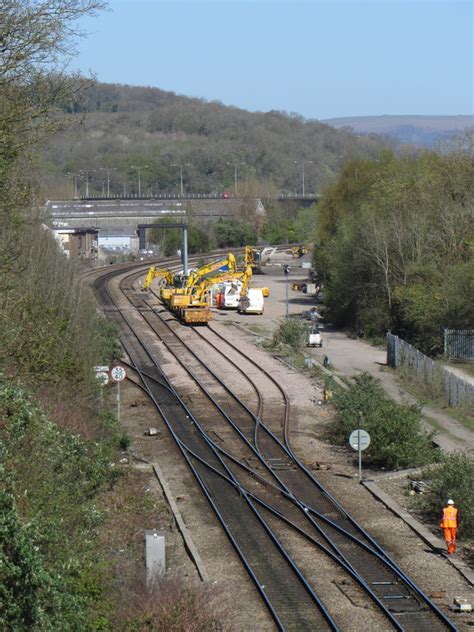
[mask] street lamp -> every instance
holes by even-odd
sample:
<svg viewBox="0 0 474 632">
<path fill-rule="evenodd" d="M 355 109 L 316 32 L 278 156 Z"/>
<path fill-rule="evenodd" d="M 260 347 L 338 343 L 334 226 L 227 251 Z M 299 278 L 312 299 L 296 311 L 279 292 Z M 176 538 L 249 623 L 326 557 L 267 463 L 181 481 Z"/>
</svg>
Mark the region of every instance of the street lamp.
<svg viewBox="0 0 474 632">
<path fill-rule="evenodd" d="M 141 197 L 141 170 L 144 169 L 148 168 L 148 165 L 144 165 L 138 166 L 131 165 L 130 168 L 132 169 L 136 169 L 138 172 L 138 196 Z"/>
<path fill-rule="evenodd" d="M 110 173 L 111 171 L 115 171 L 118 169 L 116 168 L 101 168 L 101 170 L 103 170 L 107 172 L 107 197 L 110 197 Z"/>
<path fill-rule="evenodd" d="M 287 319 L 289 315 L 288 294 L 288 281 L 290 266 L 287 264 L 283 264 L 283 269 L 286 281 L 286 317 Z"/>
<path fill-rule="evenodd" d="M 89 198 L 89 179 L 90 173 L 94 173 L 96 171 L 94 170 L 88 170 L 84 171 L 79 171 L 78 175 L 85 178 L 85 198 Z"/>
<path fill-rule="evenodd" d="M 305 164 L 313 164 L 313 161 L 309 160 L 311 161 L 303 161 L 301 162 L 302 166 L 302 195 L 304 198 L 305 194 Z M 294 160 L 295 164 L 299 164 L 299 161 L 295 161 Z"/>
<path fill-rule="evenodd" d="M 180 171 L 180 194 L 182 198 L 184 194 L 183 187 L 183 167 L 190 166 L 192 165 L 190 163 L 178 164 L 172 163 L 171 166 L 175 167 L 179 167 Z"/>
<path fill-rule="evenodd" d="M 77 180 L 78 174 L 69 172 L 65 174 L 67 178 L 71 178 L 72 184 L 73 197 L 75 200 L 78 196 Z"/>
<path fill-rule="evenodd" d="M 243 161 L 239 163 L 234 163 L 229 162 L 225 163 L 228 165 L 232 165 L 233 163 L 234 168 L 234 195 L 237 196 L 237 168 L 238 164 L 243 165 L 247 164 Z"/>
</svg>

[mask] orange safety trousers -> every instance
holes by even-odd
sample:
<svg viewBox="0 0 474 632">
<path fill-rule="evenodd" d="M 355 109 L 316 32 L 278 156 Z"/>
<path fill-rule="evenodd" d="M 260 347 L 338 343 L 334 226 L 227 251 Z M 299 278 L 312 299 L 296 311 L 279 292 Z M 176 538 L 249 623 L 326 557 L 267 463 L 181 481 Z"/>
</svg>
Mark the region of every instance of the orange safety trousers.
<svg viewBox="0 0 474 632">
<path fill-rule="evenodd" d="M 457 508 L 448 505 L 448 506 L 443 508 L 443 515 L 440 527 L 443 528 L 448 551 L 448 553 L 453 554 L 456 549 L 457 516 L 458 512 Z"/>
<path fill-rule="evenodd" d="M 451 554 L 455 553 L 456 549 L 456 537 L 457 529 L 454 527 L 444 527 L 444 534 L 445 540 L 447 545 L 448 553 Z"/>
</svg>

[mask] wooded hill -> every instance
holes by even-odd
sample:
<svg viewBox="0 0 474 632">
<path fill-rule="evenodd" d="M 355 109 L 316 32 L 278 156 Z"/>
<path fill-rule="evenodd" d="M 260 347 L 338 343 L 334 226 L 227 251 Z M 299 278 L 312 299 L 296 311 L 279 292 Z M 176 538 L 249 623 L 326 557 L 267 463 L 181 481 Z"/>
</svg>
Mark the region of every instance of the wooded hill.
<svg viewBox="0 0 474 632">
<path fill-rule="evenodd" d="M 85 193 L 85 179 L 89 178 L 89 193 L 106 193 L 108 180 L 111 193 L 138 193 L 138 166 L 140 171 L 142 193 L 179 193 L 181 165 L 184 191 L 196 193 L 234 191 L 236 175 L 239 194 L 256 194 L 270 196 L 276 193 L 302 193 L 304 168 L 305 193 L 316 193 L 333 181 L 347 159 L 357 157 L 375 158 L 387 142 L 374 135 L 360 137 L 347 130 L 338 130 L 314 120 L 306 120 L 298 115 L 275 111 L 254 113 L 221 104 L 178 95 L 155 88 L 94 83 L 81 96 L 63 103 L 62 108 L 72 126 L 52 140 L 46 153 L 45 168 L 49 178 L 45 193 L 49 197 L 72 191 L 73 185 L 63 177 L 67 174 L 79 174 L 77 187 L 80 195 Z"/>
</svg>

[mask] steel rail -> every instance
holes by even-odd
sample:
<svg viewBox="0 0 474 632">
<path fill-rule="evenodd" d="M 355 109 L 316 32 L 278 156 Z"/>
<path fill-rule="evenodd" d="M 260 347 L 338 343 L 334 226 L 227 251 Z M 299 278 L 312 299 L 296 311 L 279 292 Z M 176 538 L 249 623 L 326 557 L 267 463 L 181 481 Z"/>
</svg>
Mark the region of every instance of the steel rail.
<svg viewBox="0 0 474 632">
<path fill-rule="evenodd" d="M 338 510 L 362 536 L 366 538 L 376 549 L 375 551 L 344 528 L 326 518 L 309 506 L 302 504 L 296 499 L 296 504 L 303 510 L 314 514 L 323 519 L 334 528 L 373 555 L 393 573 L 397 576 L 419 596 L 422 600 L 450 629 L 455 630 L 452 623 L 408 576 L 393 561 L 378 544 L 341 506 L 329 492 L 321 485 L 298 459 L 291 448 L 288 436 L 289 402 L 286 394 L 275 379 L 269 373 L 212 328 L 210 328 L 215 334 L 266 375 L 275 385 L 282 394 L 286 405 L 285 416 L 285 441 L 287 454 L 317 486 L 325 497 L 331 501 Z M 257 419 L 244 403 L 218 378 L 210 368 L 206 367 L 232 396 L 239 401 L 249 414 L 254 416 L 255 424 L 260 426 L 267 432 L 283 447 L 278 438 L 262 423 L 260 418 Z M 341 557 L 350 564 L 339 549 L 335 547 Z M 212 345 L 200 332 L 194 331 L 202 338 Z M 220 354 L 226 357 L 222 350 L 214 346 Z M 189 348 L 188 351 L 199 360 L 197 355 Z M 291 496 L 295 498 L 292 492 L 288 490 Z M 164 321 L 170 330 L 168 322 Z M 326 539 L 326 534 L 321 533 Z M 318 526 L 314 524 L 315 527 L 319 530 Z M 334 545 L 328 540 L 330 544 Z"/>
<path fill-rule="evenodd" d="M 291 447 L 288 434 L 289 422 L 289 415 L 286 415 L 285 424 L 285 441 L 290 455 L 302 470 L 309 478 L 334 505 L 350 522 L 375 548 L 386 561 L 389 565 L 412 589 L 422 600 L 441 620 L 449 629 L 456 632 L 456 628 L 453 624 L 417 585 L 404 572 L 388 555 L 372 536 L 347 512 L 343 508 L 334 496 L 330 494 L 297 457 Z M 241 355 L 247 358 L 249 362 L 260 369 L 275 385 L 281 392 L 283 397 L 289 404 L 287 396 L 285 392 L 271 374 L 254 362 L 253 359 L 249 358 L 239 349 L 211 327 L 212 332 L 225 342 Z"/>
<path fill-rule="evenodd" d="M 184 362 L 177 354 L 173 352 L 170 346 L 158 332 L 156 332 L 169 351 L 174 355 L 176 359 L 186 371 L 190 374 L 208 398 L 248 445 L 270 474 L 276 478 L 293 502 L 303 513 L 305 517 L 319 533 L 337 553 L 346 564 L 352 567 L 354 573 L 359 573 L 350 563 L 344 554 L 340 549 L 325 532 L 314 520 L 309 512 L 309 507 L 297 498 L 265 461 L 249 442 L 225 412 Z M 402 630 L 399 623 L 386 605 L 381 602 L 378 596 L 370 587 L 363 577 L 360 577 L 362 584 L 369 595 L 378 605 L 385 615 L 397 629 Z M 240 398 L 206 365 L 205 365 L 191 349 L 187 348 L 188 352 L 196 358 L 206 369 L 241 405 L 249 415 L 254 416 L 252 412 Z M 183 346 L 187 346 L 169 325 L 168 321 L 162 318 L 161 314 L 155 310 L 150 306 L 151 310 L 159 318 L 181 343 Z M 351 534 L 340 527 L 338 530 L 359 544 L 364 544 Z M 366 546 L 365 548 L 372 554 L 384 565 L 384 560 L 376 553 Z M 147 318 L 148 325 L 152 326 Z M 313 509 L 313 514 L 318 515 Z M 330 522 L 327 518 L 325 522 Z"/>
<path fill-rule="evenodd" d="M 349 533 L 345 534 L 352 538 L 350 539 L 354 539 L 360 544 L 364 544 L 357 539 Z M 309 508 L 306 506 L 301 506 L 301 503 L 297 503 L 300 505 L 300 508 L 307 512 Z M 398 627 L 398 629 L 404 629 L 400 627 L 397 626 L 399 626 L 398 622 L 395 620 L 393 621 L 392 619 L 392 621 L 396 627 Z M 387 610 L 387 617 L 388 615 L 391 620 L 392 618 L 391 613 Z M 378 600 L 378 598 L 373 592 L 372 595 L 375 599 L 377 602 Z M 260 366 L 256 365 L 258 368 L 260 370 L 265 372 Z M 292 460 L 295 460 L 296 462 L 296 459 L 292 453 Z M 323 515 L 323 519 L 326 519 L 327 522 L 331 522 L 325 517 Z M 314 515 L 319 515 L 317 511 L 316 513 L 313 509 L 312 511 L 314 513 L 316 514 Z M 342 515 L 345 515 L 346 513 L 345 511 L 341 511 Z M 280 391 L 281 391 L 281 389 L 277 383 L 275 382 Z M 333 526 L 337 527 L 339 526 L 334 523 L 333 522 Z M 250 358 L 246 358 L 250 361 L 255 364 Z M 294 497 L 290 490 L 289 495 Z M 363 581 L 364 583 L 364 578 L 360 578 L 362 583 Z M 372 553 L 374 552 L 369 548 L 368 550 Z M 241 353 L 239 349 L 236 350 L 240 352 L 238 353 Z M 268 376 L 272 379 L 273 379 L 272 376 Z M 225 341 L 229 344 L 230 344 L 227 340 Z M 319 529 L 316 524 L 315 526 Z M 169 326 L 167 327 L 170 329 L 171 329 Z M 182 341 L 180 342 L 183 344 L 184 344 Z M 371 592 L 370 589 L 369 592 Z M 123 313 L 122 316 L 123 318 Z"/>
<path fill-rule="evenodd" d="M 332 630 L 338 630 L 337 626 L 321 601 L 297 566 L 291 558 L 284 547 L 276 536 L 262 518 L 248 495 L 244 495 L 245 500 L 255 516 L 270 537 L 277 548 L 290 566 L 292 570 L 318 608 L 320 612 Z M 115 303 L 118 312 L 127 326 L 139 342 L 141 346 L 164 379 L 167 383 L 170 390 L 198 430 L 199 424 L 174 388 L 149 352 L 146 346 L 128 322 L 124 315 Z M 213 451 L 212 443 L 202 430 L 201 435 L 204 440 Z M 218 454 L 215 455 L 229 474 L 233 478 L 232 472 L 227 467 Z M 114 302 L 110 295 L 108 299 Z"/>
</svg>

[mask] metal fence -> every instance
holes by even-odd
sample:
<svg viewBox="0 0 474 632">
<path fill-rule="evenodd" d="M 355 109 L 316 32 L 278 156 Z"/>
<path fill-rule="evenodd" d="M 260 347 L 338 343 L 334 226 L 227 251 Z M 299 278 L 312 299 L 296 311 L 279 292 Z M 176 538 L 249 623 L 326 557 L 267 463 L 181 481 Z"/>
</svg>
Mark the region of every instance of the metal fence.
<svg viewBox="0 0 474 632">
<path fill-rule="evenodd" d="M 444 329 L 444 354 L 449 359 L 474 360 L 474 330 L 454 330 Z"/>
<path fill-rule="evenodd" d="M 387 364 L 393 368 L 402 367 L 411 367 L 416 373 L 418 378 L 437 391 L 442 390 L 449 406 L 468 405 L 474 404 L 474 386 L 466 380 L 456 375 L 440 363 L 429 358 L 410 344 L 395 335 L 387 333 Z"/>
</svg>

